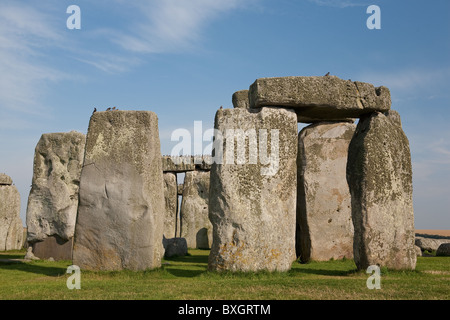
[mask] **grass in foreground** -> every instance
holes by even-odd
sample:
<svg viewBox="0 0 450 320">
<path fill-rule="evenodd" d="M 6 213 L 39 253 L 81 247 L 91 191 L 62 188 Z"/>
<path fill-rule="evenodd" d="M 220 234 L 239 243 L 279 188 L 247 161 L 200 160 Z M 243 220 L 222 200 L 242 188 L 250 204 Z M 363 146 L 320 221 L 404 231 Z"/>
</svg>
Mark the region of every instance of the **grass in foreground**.
<svg viewBox="0 0 450 320">
<path fill-rule="evenodd" d="M 312 262 L 308 264 L 293 263 L 291 271 L 283 273 L 279 272 L 235 273 L 224 272 L 220 273 L 207 271 L 208 250 L 189 250 L 189 256 L 163 260 L 164 264 L 160 269 L 137 272 L 128 271 L 112 272 L 101 272 L 81 271 L 81 290 L 68 290 L 66 282 L 70 275 L 65 273 L 72 261 L 61 261 L 53 262 L 40 260 L 31 262 L 0 262 L 0 299 L 174 299 L 221 299 L 225 300 L 240 299 L 281 299 L 285 300 L 300 299 L 428 299 L 450 299 L 450 257 L 418 257 L 417 267 L 415 271 L 403 271 L 381 270 L 381 290 L 369 290 L 365 284 L 370 275 L 362 271 L 357 271 L 353 260 L 343 260 L 323 262 Z M 12 251 L 0 254 L 0 259 L 20 259 L 25 255 L 25 251 Z"/>
</svg>

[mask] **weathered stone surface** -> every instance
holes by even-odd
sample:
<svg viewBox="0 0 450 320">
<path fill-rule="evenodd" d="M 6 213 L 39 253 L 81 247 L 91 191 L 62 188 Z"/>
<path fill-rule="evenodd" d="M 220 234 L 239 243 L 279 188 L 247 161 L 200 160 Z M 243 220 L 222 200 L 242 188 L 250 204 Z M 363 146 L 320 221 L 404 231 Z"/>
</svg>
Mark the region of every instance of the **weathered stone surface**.
<svg viewBox="0 0 450 320">
<path fill-rule="evenodd" d="M 288 271 L 295 258 L 296 174 L 297 140 L 297 121 L 295 113 L 291 110 L 274 108 L 250 109 L 239 108 L 218 110 L 215 117 L 216 139 L 213 157 L 215 161 L 211 168 L 209 208 L 209 217 L 213 227 L 213 241 L 209 259 L 209 269 L 214 270 L 250 271 L 267 270 Z M 244 143 L 244 154 L 240 153 L 239 142 L 245 135 L 250 136 L 248 143 Z M 218 132 L 222 132 L 223 140 L 218 136 Z M 264 144 L 264 133 L 266 137 L 267 145 Z M 220 156 L 223 152 L 223 162 Z"/>
<path fill-rule="evenodd" d="M 422 256 L 422 252 L 421 248 L 416 245 L 415 246 L 416 256 Z"/>
<path fill-rule="evenodd" d="M 325 261 L 332 259 L 353 258 L 353 226 L 351 216 L 351 198 L 346 178 L 346 171 L 348 147 L 356 127 L 354 123 L 342 122 L 322 122 L 303 128 L 299 135 L 297 182 L 298 180 L 297 197 L 297 254 L 303 263 L 310 260 Z"/>
<path fill-rule="evenodd" d="M 183 192 L 180 214 L 181 220 L 181 237 L 186 239 L 188 247 L 193 248 L 209 249 L 212 242 L 212 226 L 208 216 L 210 180 L 210 172 L 202 171 L 194 171 L 185 173 Z"/>
<path fill-rule="evenodd" d="M 177 189 L 177 193 L 178 195 L 182 195 L 183 194 L 183 190 L 184 186 L 183 184 L 178 184 Z"/>
<path fill-rule="evenodd" d="M 349 147 L 347 170 L 347 177 L 352 199 L 352 217 L 354 225 L 354 258 L 358 269 L 365 269 L 370 265 L 376 264 L 393 269 L 415 269 L 416 255 L 414 245 L 414 220 L 412 196 L 412 173 L 409 142 L 401 127 L 398 114 L 392 110 L 388 115 L 381 113 L 375 113 L 367 115 L 361 118 Z"/>
<path fill-rule="evenodd" d="M 191 171 L 195 170 L 195 166 L 193 157 L 191 156 L 178 156 L 174 157 L 170 156 L 163 156 L 162 159 L 162 168 L 163 172 L 184 172 Z"/>
<path fill-rule="evenodd" d="M 345 120 L 349 118 L 356 118 L 364 114 L 376 111 L 386 111 L 390 109 L 391 103 L 389 88 L 383 87 L 375 88 L 372 84 L 348 80 L 343 80 L 335 76 L 329 76 L 319 77 L 288 77 L 266 78 L 257 79 L 250 87 L 249 92 L 249 100 L 250 108 L 256 108 L 266 106 L 278 106 L 292 108 L 296 111 L 298 117 L 298 121 L 307 123 L 320 121 L 335 120 Z"/>
<path fill-rule="evenodd" d="M 32 247 L 28 247 L 27 250 L 27 252 L 25 256 L 24 255 L 24 260 L 40 260 L 40 258 L 34 255 L 33 250 L 33 248 Z"/>
<path fill-rule="evenodd" d="M 436 256 L 450 256 L 450 243 L 442 243 L 438 248 L 436 252 Z"/>
<path fill-rule="evenodd" d="M 163 174 L 164 182 L 165 213 L 164 226 L 164 236 L 167 238 L 171 238 L 176 236 L 176 233 L 179 228 L 179 222 L 177 218 L 178 206 L 178 198 L 177 177 L 175 173 L 167 172 Z"/>
<path fill-rule="evenodd" d="M 232 103 L 235 109 L 236 108 L 249 108 L 249 99 L 248 94 L 249 90 L 242 90 L 235 92 L 232 96 Z"/>
<path fill-rule="evenodd" d="M 108 111 L 94 113 L 90 120 L 86 144 L 85 158 L 80 181 L 80 197 L 73 253 L 73 263 L 82 269 L 105 270 L 118 270 L 123 269 L 138 270 L 159 267 L 165 250 L 162 245 L 165 209 L 163 177 L 157 115 L 150 111 Z"/>
<path fill-rule="evenodd" d="M 56 235 L 46 237 L 43 241 L 32 243 L 33 254 L 41 259 L 48 259 L 52 258 L 55 260 L 72 260 L 73 237 L 68 240 L 63 239 Z"/>
<path fill-rule="evenodd" d="M 22 248 L 23 238 L 23 227 L 20 215 L 20 195 L 15 185 L 0 185 L 0 251 L 15 250 Z M 12 182 L 11 178 L 5 175 L 4 180 Z"/>
<path fill-rule="evenodd" d="M 176 237 L 176 238 L 163 239 L 163 244 L 165 251 L 165 257 L 168 258 L 179 256 L 183 256 L 187 255 L 188 252 L 188 248 L 187 243 L 185 238 Z"/>
<path fill-rule="evenodd" d="M 7 175 L 3 173 L 0 173 L 0 185 L 12 185 L 12 181 L 11 177 L 10 177 Z"/>
<path fill-rule="evenodd" d="M 71 239 L 74 235 L 75 226 L 78 204 L 79 181 L 83 162 L 85 143 L 85 134 L 73 131 L 66 133 L 50 133 L 42 135 L 35 149 L 33 172 L 32 187 L 28 198 L 27 215 L 27 241 L 31 243 L 42 241 L 48 237 L 55 235 L 65 240 Z"/>
<path fill-rule="evenodd" d="M 436 251 L 441 244 L 450 242 L 450 239 L 436 239 L 424 237 L 417 237 L 416 235 L 415 240 L 415 245 L 419 247 L 422 251 Z"/>
</svg>

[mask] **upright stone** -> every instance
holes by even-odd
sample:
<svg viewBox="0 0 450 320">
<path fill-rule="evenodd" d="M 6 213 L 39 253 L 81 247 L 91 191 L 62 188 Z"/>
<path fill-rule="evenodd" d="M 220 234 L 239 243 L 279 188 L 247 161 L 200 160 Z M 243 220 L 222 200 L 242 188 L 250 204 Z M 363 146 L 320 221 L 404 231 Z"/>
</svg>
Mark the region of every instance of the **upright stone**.
<svg viewBox="0 0 450 320">
<path fill-rule="evenodd" d="M 215 129 L 214 162 L 211 169 L 209 208 L 209 217 L 213 226 L 213 241 L 209 259 L 209 269 L 216 270 L 248 271 L 269 270 L 285 271 L 290 269 L 292 263 L 295 259 L 296 182 L 297 134 L 297 119 L 295 113 L 291 110 L 271 108 L 265 108 L 254 110 L 237 108 L 218 110 L 215 119 Z"/>
<path fill-rule="evenodd" d="M 257 79 L 249 88 L 249 100 L 250 108 L 259 108 L 265 106 L 275 106 L 292 108 L 297 114 L 299 122 L 311 122 L 344 120 L 358 117 L 364 114 L 376 111 L 386 111 L 390 109 L 391 101 L 389 89 L 383 86 L 375 88 L 372 84 L 357 81 L 345 80 L 339 78 L 335 76 L 326 76 L 320 77 L 286 77 L 264 78 Z"/>
<path fill-rule="evenodd" d="M 85 135 L 78 132 L 72 131 L 67 133 L 50 133 L 42 135 L 35 149 L 33 172 L 32 187 L 28 198 L 27 215 L 27 241 L 33 248 L 33 253 L 40 258 L 72 259 L 72 240 L 74 233 L 78 204 L 79 183 L 85 148 Z"/>
<path fill-rule="evenodd" d="M 415 233 L 412 194 L 412 173 L 410 152 L 408 140 L 402 129 L 399 114 L 393 110 L 386 113 L 374 113 L 363 116 L 359 122 L 354 136 L 349 147 L 347 170 L 347 179 L 351 193 L 352 211 L 352 216 L 354 227 L 354 258 L 358 269 L 364 269 L 375 264 L 394 269 L 414 269 L 416 264 L 416 254 L 414 244 Z"/>
<path fill-rule="evenodd" d="M 303 263 L 310 260 L 325 261 L 332 259 L 353 258 L 353 227 L 351 215 L 351 198 L 346 178 L 346 171 L 348 147 L 357 125 L 347 122 L 322 122 L 305 127 L 299 134 L 297 182 L 298 180 L 297 197 L 297 254 Z"/>
<path fill-rule="evenodd" d="M 170 172 L 166 172 L 163 174 L 164 182 L 164 188 L 165 208 L 164 231 L 164 236 L 167 238 L 171 238 L 176 237 L 176 233 L 179 228 L 179 222 L 177 218 L 178 208 L 178 192 L 177 177 L 175 173 Z"/>
<path fill-rule="evenodd" d="M 12 179 L 8 176 L 6 174 L 0 173 L 0 251 L 17 250 L 22 248 L 23 238 L 23 228 L 22 221 L 20 217 L 20 195 L 15 185 L 12 185 Z"/>
<path fill-rule="evenodd" d="M 150 111 L 108 111 L 94 113 L 90 120 L 86 144 L 86 149 L 80 184 L 80 197 L 74 244 L 73 263 L 82 269 L 101 270 L 119 270 L 123 269 L 138 270 L 159 267 L 164 253 L 162 242 L 165 210 L 163 177 L 157 115 Z"/>
<path fill-rule="evenodd" d="M 248 94 L 249 90 L 242 90 L 235 92 L 232 96 L 232 103 L 235 109 L 236 108 L 249 108 L 249 99 Z"/>
<path fill-rule="evenodd" d="M 185 238 L 187 242 L 187 247 L 192 248 L 209 249 L 212 242 L 212 226 L 208 216 L 210 180 L 210 172 L 206 171 L 193 171 L 185 173 L 182 201 L 180 213 L 181 219 L 181 237 Z"/>
</svg>

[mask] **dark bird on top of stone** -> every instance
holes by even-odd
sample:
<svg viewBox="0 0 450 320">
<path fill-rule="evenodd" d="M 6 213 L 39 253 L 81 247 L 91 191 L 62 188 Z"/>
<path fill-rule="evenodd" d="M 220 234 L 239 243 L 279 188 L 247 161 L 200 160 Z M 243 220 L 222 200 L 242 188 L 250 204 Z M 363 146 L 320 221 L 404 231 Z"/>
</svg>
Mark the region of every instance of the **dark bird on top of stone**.
<svg viewBox="0 0 450 320">
<path fill-rule="evenodd" d="M 96 111 L 97 113 L 97 110 L 94 106 L 93 115 Z"/>
<path fill-rule="evenodd" d="M 116 109 L 115 105 L 112 109 L 112 110 L 116 110 Z"/>
<path fill-rule="evenodd" d="M 327 72 L 325 75 L 325 76 L 329 76 L 330 74 L 330 72 Z"/>
<path fill-rule="evenodd" d="M 112 109 L 110 107 L 106 109 L 106 111 L 110 111 Z"/>
<path fill-rule="evenodd" d="M 220 106 L 221 111 L 223 108 L 223 106 Z"/>
</svg>

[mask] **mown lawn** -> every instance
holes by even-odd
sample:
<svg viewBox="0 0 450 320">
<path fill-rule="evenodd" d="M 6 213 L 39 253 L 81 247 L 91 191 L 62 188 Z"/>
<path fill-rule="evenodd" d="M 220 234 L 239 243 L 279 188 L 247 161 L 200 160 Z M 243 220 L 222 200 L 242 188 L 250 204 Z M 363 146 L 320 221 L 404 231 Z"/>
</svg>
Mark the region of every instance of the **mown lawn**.
<svg viewBox="0 0 450 320">
<path fill-rule="evenodd" d="M 324 299 L 328 300 L 341 299 L 345 300 L 376 299 L 450 299 L 450 257 L 419 257 L 416 271 L 403 271 L 381 270 L 381 289 L 369 290 L 365 284 L 370 275 L 362 271 L 357 271 L 353 260 L 345 260 L 322 262 L 314 262 L 307 264 L 293 263 L 291 271 L 283 273 L 270 273 L 266 272 L 252 273 L 219 273 L 207 271 L 208 250 L 189 250 L 190 256 L 164 260 L 163 266 L 156 270 L 137 272 L 128 271 L 114 272 L 97 272 L 81 271 L 81 289 L 68 290 L 66 282 L 70 275 L 65 272 L 72 261 L 61 261 L 5 262 L 4 259 L 20 259 L 25 255 L 25 251 L 12 251 L 0 254 L 0 300 L 15 299 L 126 299 L 202 300 L 206 299 L 211 300 L 265 300 Z"/>
</svg>

